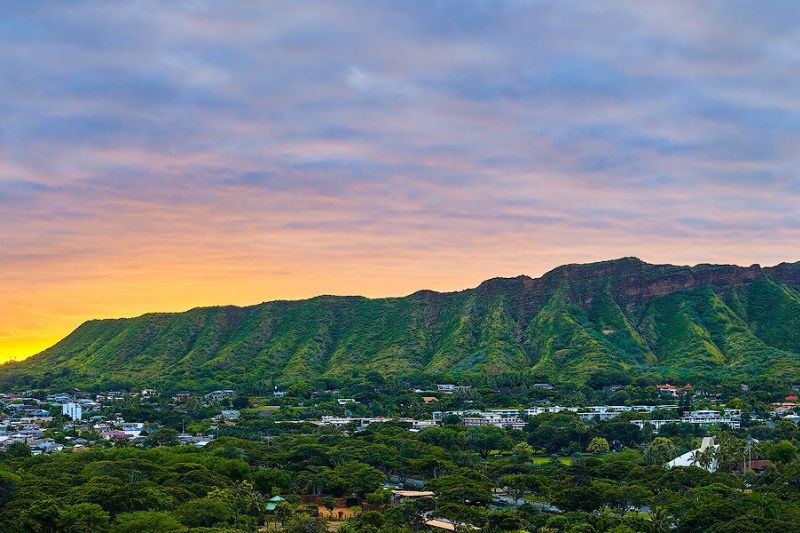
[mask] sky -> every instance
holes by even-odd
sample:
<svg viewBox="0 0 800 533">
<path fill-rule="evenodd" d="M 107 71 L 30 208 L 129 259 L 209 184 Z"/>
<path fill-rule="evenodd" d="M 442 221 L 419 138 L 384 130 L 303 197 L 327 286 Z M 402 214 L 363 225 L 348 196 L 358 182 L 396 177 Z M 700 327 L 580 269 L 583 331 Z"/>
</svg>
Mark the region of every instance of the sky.
<svg viewBox="0 0 800 533">
<path fill-rule="evenodd" d="M 800 3 L 793 1 L 437 1 L 212 1 L 38 2 L 4 1 L 0 21 L 0 360 L 25 357 L 53 344 L 85 320 L 221 304 L 246 304 L 324 294 L 403 295 L 419 289 L 459 290 L 496 276 L 539 275 L 560 264 L 633 256 L 655 263 L 774 263 L 800 260 Z"/>
</svg>

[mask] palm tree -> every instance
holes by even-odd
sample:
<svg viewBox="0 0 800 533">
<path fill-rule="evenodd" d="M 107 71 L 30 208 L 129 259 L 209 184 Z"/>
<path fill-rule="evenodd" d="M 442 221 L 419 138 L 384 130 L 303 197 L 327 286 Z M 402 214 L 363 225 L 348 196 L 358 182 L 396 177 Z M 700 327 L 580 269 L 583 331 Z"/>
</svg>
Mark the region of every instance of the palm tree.
<svg viewBox="0 0 800 533">
<path fill-rule="evenodd" d="M 673 525 L 673 518 L 667 511 L 665 507 L 657 506 L 652 508 L 651 520 L 652 520 L 654 533 L 669 533 L 672 529 Z"/>
<path fill-rule="evenodd" d="M 710 470 L 710 468 L 714 461 L 715 456 L 715 452 L 714 448 L 710 447 L 705 450 L 696 449 L 692 452 L 691 461 L 691 466 L 697 466 L 706 470 Z"/>
</svg>

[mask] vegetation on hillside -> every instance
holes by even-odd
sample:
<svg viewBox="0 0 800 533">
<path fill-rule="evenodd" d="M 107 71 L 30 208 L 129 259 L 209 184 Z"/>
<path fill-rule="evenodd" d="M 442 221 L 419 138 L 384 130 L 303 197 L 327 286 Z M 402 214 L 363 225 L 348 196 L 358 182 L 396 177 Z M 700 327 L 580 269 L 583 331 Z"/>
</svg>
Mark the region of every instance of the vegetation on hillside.
<svg viewBox="0 0 800 533">
<path fill-rule="evenodd" d="M 177 314 L 149 314 L 133 319 L 88 321 L 53 347 L 25 361 L 0 366 L 0 387 L 69 387 L 156 386 L 166 390 L 230 387 L 246 391 L 269 384 L 288 385 L 299 380 L 344 379 L 372 371 L 394 377 L 412 377 L 424 374 L 455 380 L 520 373 L 546 382 L 582 384 L 615 380 L 620 376 L 650 375 L 665 380 L 691 381 L 748 379 L 754 376 L 781 379 L 800 372 L 800 292 L 786 280 L 795 279 L 800 263 L 759 270 L 755 277 L 742 278 L 736 267 L 648 265 L 633 258 L 590 265 L 562 267 L 535 281 L 526 277 L 489 280 L 476 288 L 454 293 L 419 292 L 406 297 L 381 299 L 323 296 L 307 300 L 270 302 L 253 306 L 200 308 Z M 661 284 L 679 289 L 645 293 Z"/>
</svg>

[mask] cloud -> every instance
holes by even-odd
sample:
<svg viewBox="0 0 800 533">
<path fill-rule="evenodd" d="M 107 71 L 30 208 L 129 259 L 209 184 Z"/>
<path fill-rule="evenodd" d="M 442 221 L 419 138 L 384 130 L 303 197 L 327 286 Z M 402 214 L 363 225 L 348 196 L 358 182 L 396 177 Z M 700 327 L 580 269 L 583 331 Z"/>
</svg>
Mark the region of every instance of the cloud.
<svg viewBox="0 0 800 533">
<path fill-rule="evenodd" d="M 84 318 L 199 305 L 331 293 L 399 294 L 420 288 L 457 289 L 497 275 L 538 274 L 561 263 L 635 255 L 659 262 L 777 262 L 800 245 L 798 166 L 800 54 L 797 48 L 800 9 L 795 2 L 672 2 L 646 5 L 627 1 L 588 3 L 501 1 L 351 2 L 229 2 L 32 3 L 10 2 L 0 23 L 0 257 L 0 321 L 26 339 L 53 339 Z M 43 305 L 52 310 L 46 320 L 30 311 Z"/>
</svg>

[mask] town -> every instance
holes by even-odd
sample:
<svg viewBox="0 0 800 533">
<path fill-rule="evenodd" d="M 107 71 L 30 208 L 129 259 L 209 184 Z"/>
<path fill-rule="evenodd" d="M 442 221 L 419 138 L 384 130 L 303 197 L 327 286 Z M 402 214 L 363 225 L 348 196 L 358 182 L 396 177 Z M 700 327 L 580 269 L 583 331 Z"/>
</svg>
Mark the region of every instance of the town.
<svg viewBox="0 0 800 533">
<path fill-rule="evenodd" d="M 243 413 L 236 406 L 250 408 L 250 402 L 265 402 L 259 414 L 268 416 L 277 424 L 308 424 L 327 426 L 362 428 L 371 424 L 392 422 L 406 424 L 412 432 L 453 422 L 469 427 L 489 425 L 508 429 L 522 429 L 532 417 L 548 413 L 570 413 L 584 422 L 613 420 L 623 414 L 631 424 L 657 432 L 665 425 L 688 424 L 703 428 L 725 427 L 737 430 L 741 426 L 742 410 L 719 402 L 706 400 L 707 409 L 684 409 L 676 403 L 646 405 L 607 405 L 561 406 L 544 399 L 534 406 L 436 411 L 439 400 L 461 394 L 466 405 L 475 401 L 468 399 L 471 386 L 438 383 L 435 390 L 412 389 L 429 408 L 429 416 L 416 418 L 408 416 L 353 416 L 352 412 L 361 404 L 356 399 L 341 397 L 339 389 L 313 392 L 312 397 L 333 399 L 328 413 L 319 417 L 287 418 L 281 407 L 303 408 L 306 402 L 294 396 L 287 397 L 287 389 L 274 388 L 272 397 L 245 399 L 231 389 L 217 390 L 204 394 L 183 390 L 163 399 L 153 387 L 137 391 L 107 391 L 92 393 L 77 391 L 42 394 L 26 391 L 20 394 L 0 393 L 0 451 L 17 442 L 29 446 L 34 454 L 60 451 L 65 447 L 78 448 L 108 443 L 144 446 L 150 437 L 164 429 L 166 425 L 155 422 L 152 415 L 167 406 L 184 415 L 175 443 L 204 446 L 222 431 L 234 428 Z M 779 421 L 800 421 L 798 396 L 792 394 L 768 405 L 767 411 L 748 413 L 749 423 L 775 424 Z M 140 410 L 151 411 L 146 421 L 125 419 L 115 408 L 130 406 L 132 401 Z M 659 385 L 654 388 L 661 399 L 668 400 L 682 396 L 683 388 L 670 385 Z M 186 432 L 186 421 L 190 426 L 203 425 L 204 431 L 196 433 Z M 550 384 L 535 384 L 536 389 L 555 390 Z M 207 418 L 199 420 L 197 411 L 189 408 L 200 409 Z"/>
<path fill-rule="evenodd" d="M 540 382 L 524 390 L 535 398 L 528 405 L 512 406 L 519 391 L 507 386 L 492 388 L 439 382 L 432 387 L 409 386 L 401 392 L 385 384 L 320 389 L 305 383 L 285 388 L 274 386 L 266 396 L 246 396 L 230 388 L 203 393 L 186 390 L 165 393 L 153 388 L 91 392 L 76 390 L 53 392 L 28 390 L 0 394 L 0 451 L 9 458 L 104 453 L 135 449 L 210 449 L 216 454 L 238 442 L 262 443 L 270 448 L 315 435 L 355 442 L 391 433 L 393 440 L 449 450 L 473 450 L 486 465 L 496 468 L 509 458 L 518 457 L 530 467 L 504 466 L 509 473 L 495 478 L 487 497 L 477 500 L 493 513 L 513 512 L 518 521 L 527 507 L 544 516 L 566 516 L 575 511 L 562 492 L 537 488 L 531 476 L 544 476 L 548 468 L 576 469 L 591 459 L 640 461 L 665 470 L 685 468 L 735 473 L 750 487 L 758 484 L 752 476 L 779 468 L 797 453 L 790 439 L 776 440 L 776 435 L 795 435 L 800 406 L 794 387 L 778 395 L 752 389 L 747 385 L 711 392 L 684 385 L 606 387 L 595 396 L 609 400 L 626 398 L 628 402 L 573 406 L 576 391 Z M 425 499 L 436 501 L 448 492 L 442 485 L 448 459 L 441 457 L 441 467 L 402 467 L 377 460 L 362 467 L 377 468 L 367 489 L 360 490 L 336 488 L 328 482 L 295 485 L 287 481 L 262 483 L 264 501 L 252 515 L 266 525 L 291 531 L 291 524 L 318 520 L 327 528 L 361 523 L 368 509 L 413 508 L 427 528 L 453 531 L 481 525 L 472 514 L 424 504 Z M 617 512 L 619 519 L 630 520 L 633 512 L 652 519 L 646 500 L 632 500 Z"/>
</svg>

